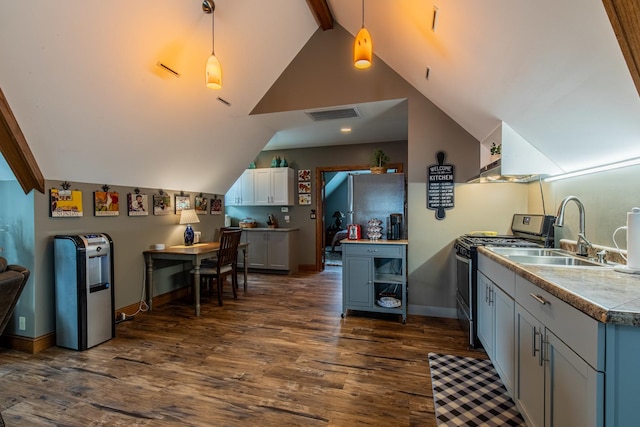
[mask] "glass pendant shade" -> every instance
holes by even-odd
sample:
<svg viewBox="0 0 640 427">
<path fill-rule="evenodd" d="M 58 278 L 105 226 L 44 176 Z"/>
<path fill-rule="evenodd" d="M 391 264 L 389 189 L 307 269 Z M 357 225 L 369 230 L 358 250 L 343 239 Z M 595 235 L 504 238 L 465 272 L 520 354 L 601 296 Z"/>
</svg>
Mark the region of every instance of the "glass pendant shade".
<svg viewBox="0 0 640 427">
<path fill-rule="evenodd" d="M 372 62 L 372 42 L 371 37 L 367 29 L 363 26 L 358 33 L 355 40 L 354 45 L 354 66 L 359 69 L 365 69 L 370 67 Z"/>
<path fill-rule="evenodd" d="M 222 87 L 221 80 L 221 76 L 222 72 L 220 63 L 216 56 L 212 53 L 207 62 L 206 67 L 206 86 L 211 89 L 219 89 Z"/>
</svg>

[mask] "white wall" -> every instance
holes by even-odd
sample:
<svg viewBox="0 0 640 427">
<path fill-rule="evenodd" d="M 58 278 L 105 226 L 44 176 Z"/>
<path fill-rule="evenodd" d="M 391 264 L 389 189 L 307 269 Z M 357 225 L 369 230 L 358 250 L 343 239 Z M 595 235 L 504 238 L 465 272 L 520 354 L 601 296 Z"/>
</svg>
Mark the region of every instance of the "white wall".
<svg viewBox="0 0 640 427">
<path fill-rule="evenodd" d="M 572 178 L 543 184 L 547 213 L 555 215 L 563 198 L 569 195 L 577 196 L 585 207 L 586 227 L 586 236 L 592 243 L 606 246 L 613 247 L 612 233 L 618 227 L 626 224 L 626 213 L 634 207 L 640 207 L 640 166 L 632 166 L 625 168 Z M 567 207 L 563 237 L 576 241 L 578 229 L 578 209 L 574 203 L 570 203 Z M 529 209 L 536 210 L 542 210 L 540 191 L 537 184 L 529 184 Z M 626 248 L 626 239 L 624 233 L 620 232 L 615 238 L 621 248 Z"/>
</svg>

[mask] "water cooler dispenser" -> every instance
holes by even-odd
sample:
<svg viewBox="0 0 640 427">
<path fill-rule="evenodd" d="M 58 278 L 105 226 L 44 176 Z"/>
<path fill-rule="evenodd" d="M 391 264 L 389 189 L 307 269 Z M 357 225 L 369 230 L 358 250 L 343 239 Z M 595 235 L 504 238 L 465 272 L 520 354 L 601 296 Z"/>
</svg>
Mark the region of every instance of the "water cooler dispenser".
<svg viewBox="0 0 640 427">
<path fill-rule="evenodd" d="M 82 235 L 59 235 L 54 237 L 54 258 L 56 309 L 56 342 L 57 346 L 78 350 L 85 350 L 115 337 L 113 270 L 113 242 L 107 234 L 84 234 Z"/>
</svg>

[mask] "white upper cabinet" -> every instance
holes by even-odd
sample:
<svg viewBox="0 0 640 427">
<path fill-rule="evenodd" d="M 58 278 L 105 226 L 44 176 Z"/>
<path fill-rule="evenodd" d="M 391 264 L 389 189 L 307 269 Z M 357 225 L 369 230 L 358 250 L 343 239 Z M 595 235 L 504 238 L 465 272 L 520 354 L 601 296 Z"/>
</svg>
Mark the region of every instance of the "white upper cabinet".
<svg viewBox="0 0 640 427">
<path fill-rule="evenodd" d="M 290 168 L 261 168 L 254 170 L 255 196 L 254 201 L 254 205 L 294 205 L 294 171 Z"/>
<path fill-rule="evenodd" d="M 247 206 L 254 205 L 254 173 L 255 169 L 247 169 L 232 186 L 225 196 L 225 204 L 228 206 Z"/>
</svg>

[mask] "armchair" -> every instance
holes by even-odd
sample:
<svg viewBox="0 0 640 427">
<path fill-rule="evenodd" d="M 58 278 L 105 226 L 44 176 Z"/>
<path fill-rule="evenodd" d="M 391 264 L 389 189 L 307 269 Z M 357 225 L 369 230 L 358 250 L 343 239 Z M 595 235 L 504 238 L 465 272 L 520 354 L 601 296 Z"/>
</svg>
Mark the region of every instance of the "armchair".
<svg viewBox="0 0 640 427">
<path fill-rule="evenodd" d="M 8 264 L 6 258 L 0 257 L 0 335 L 3 332 L 11 316 L 22 291 L 31 272 L 26 268 L 18 265 Z"/>
</svg>

